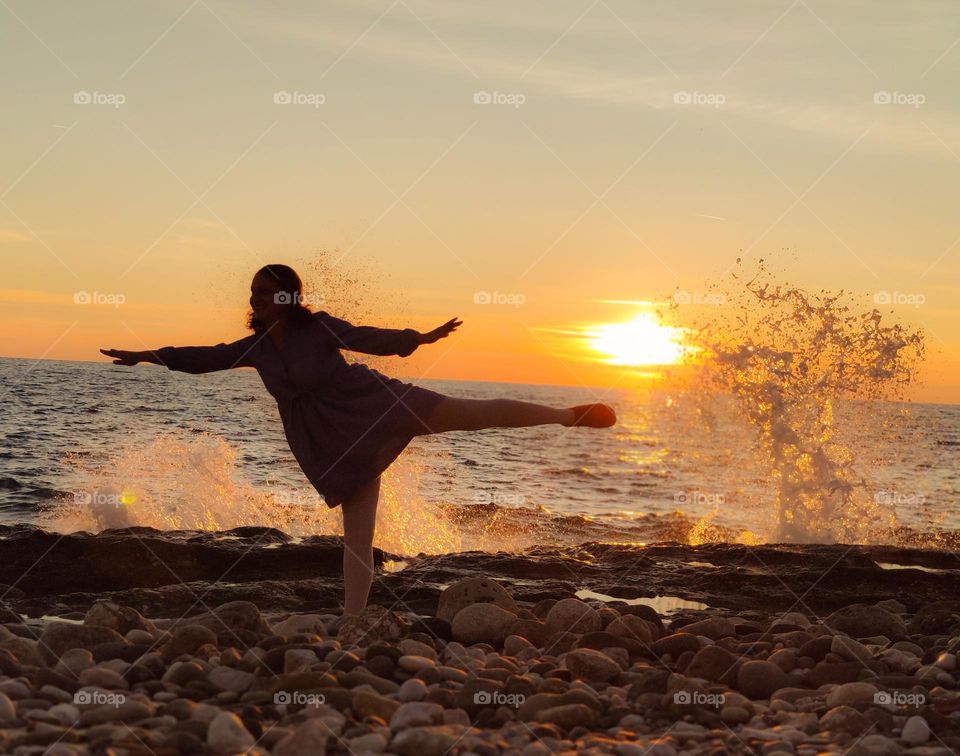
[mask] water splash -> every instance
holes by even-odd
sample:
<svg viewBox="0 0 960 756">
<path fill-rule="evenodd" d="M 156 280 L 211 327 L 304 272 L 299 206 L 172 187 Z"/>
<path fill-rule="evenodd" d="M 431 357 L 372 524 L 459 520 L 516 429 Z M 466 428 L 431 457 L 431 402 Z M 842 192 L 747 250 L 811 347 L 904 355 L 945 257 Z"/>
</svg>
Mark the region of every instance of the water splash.
<svg viewBox="0 0 960 756">
<path fill-rule="evenodd" d="M 746 275 L 739 269 L 717 287 L 723 306 L 694 326 L 692 340 L 702 349 L 695 361 L 696 385 L 733 398 L 734 404 L 753 432 L 755 451 L 776 489 L 774 525 L 765 536 L 767 540 L 803 542 L 826 541 L 861 543 L 872 541 L 896 528 L 895 509 L 874 495 L 868 476 L 869 461 L 857 457 L 857 435 L 884 433 L 895 406 L 883 400 L 900 399 L 917 376 L 924 349 L 922 332 L 898 323 L 889 323 L 876 308 L 864 309 L 858 298 L 848 292 L 806 291 L 779 281 L 761 259 L 754 274 Z M 846 417 L 841 424 L 836 415 L 841 404 Z M 713 408 L 704 408 L 702 416 L 711 417 Z M 706 535 L 709 528 L 702 527 L 698 535 Z"/>
</svg>

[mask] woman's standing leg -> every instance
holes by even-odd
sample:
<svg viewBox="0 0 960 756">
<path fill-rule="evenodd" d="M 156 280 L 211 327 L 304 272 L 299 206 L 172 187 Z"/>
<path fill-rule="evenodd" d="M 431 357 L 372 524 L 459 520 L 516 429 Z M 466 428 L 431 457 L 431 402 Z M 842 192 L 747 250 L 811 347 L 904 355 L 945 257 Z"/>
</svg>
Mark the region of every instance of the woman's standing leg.
<svg viewBox="0 0 960 756">
<path fill-rule="evenodd" d="M 366 605 L 372 581 L 374 565 L 372 547 L 380 488 L 380 476 L 360 488 L 352 497 L 341 504 L 344 530 L 344 551 L 343 562 L 344 584 L 344 614 L 354 614 L 360 612 Z"/>
</svg>

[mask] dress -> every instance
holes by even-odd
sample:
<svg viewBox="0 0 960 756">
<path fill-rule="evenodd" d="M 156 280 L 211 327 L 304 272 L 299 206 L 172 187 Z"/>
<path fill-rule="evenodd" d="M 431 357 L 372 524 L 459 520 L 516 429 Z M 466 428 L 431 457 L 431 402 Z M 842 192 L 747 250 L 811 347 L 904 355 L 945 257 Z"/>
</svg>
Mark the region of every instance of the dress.
<svg viewBox="0 0 960 756">
<path fill-rule="evenodd" d="M 255 367 L 269 393 L 276 399 L 288 444 L 305 475 L 331 508 L 341 505 L 360 486 L 381 474 L 398 456 L 414 436 L 431 432 L 425 422 L 442 394 L 388 377 L 365 365 L 348 363 L 339 351 L 343 349 L 375 355 L 409 356 L 418 346 L 416 330 L 357 326 L 324 312 L 316 312 L 303 327 L 286 329 L 282 350 L 277 348 L 266 332 L 255 333 L 234 342 L 212 346 L 164 347 L 154 352 L 168 369 L 197 374 L 239 367 Z"/>
</svg>

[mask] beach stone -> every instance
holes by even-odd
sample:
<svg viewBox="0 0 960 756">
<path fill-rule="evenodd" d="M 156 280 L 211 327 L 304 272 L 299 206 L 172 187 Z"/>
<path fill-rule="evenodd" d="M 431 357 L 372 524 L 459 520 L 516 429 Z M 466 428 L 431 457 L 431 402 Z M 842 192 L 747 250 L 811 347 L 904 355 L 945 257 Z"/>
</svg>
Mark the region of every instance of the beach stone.
<svg viewBox="0 0 960 756">
<path fill-rule="evenodd" d="M 510 629 L 516 618 L 515 615 L 494 604 L 481 602 L 472 604 L 464 608 L 453 618 L 452 627 L 453 635 L 456 640 L 465 644 L 488 643 L 496 648 L 501 648 L 507 636 L 511 634 Z"/>
<path fill-rule="evenodd" d="M 434 669 L 437 665 L 435 661 L 424 656 L 404 655 L 398 661 L 397 666 L 401 669 L 414 674 L 425 669 Z"/>
<path fill-rule="evenodd" d="M 555 725 L 564 730 L 569 730 L 576 727 L 584 727 L 589 728 L 593 726 L 596 716 L 593 709 L 586 705 L 578 703 L 564 704 L 543 709 L 536 713 L 536 721 Z"/>
<path fill-rule="evenodd" d="M 0 647 L 10 652 L 20 664 L 31 666 L 42 666 L 45 662 L 37 641 L 29 638 L 19 637 L 12 637 L 0 643 Z"/>
<path fill-rule="evenodd" d="M 118 643 L 125 646 L 129 645 L 122 635 L 109 628 L 92 625 L 85 625 L 55 621 L 48 623 L 40 635 L 39 642 L 40 651 L 46 663 L 52 665 L 60 658 L 65 651 L 75 648 L 91 649 L 95 646 L 104 643 Z"/>
<path fill-rule="evenodd" d="M 213 630 L 203 625 L 190 624 L 178 627 L 173 631 L 169 639 L 161 646 L 160 651 L 162 658 L 169 663 L 181 656 L 192 654 L 203 645 L 209 644 L 216 645 L 217 637 Z"/>
<path fill-rule="evenodd" d="M 133 700 L 126 700 L 116 705 L 110 702 L 85 711 L 80 714 L 79 726 L 83 728 L 114 722 L 136 722 L 153 715 L 154 711 L 153 707 L 141 701 Z"/>
<path fill-rule="evenodd" d="M 397 693 L 397 697 L 400 702 L 410 702 L 422 700 L 427 695 L 428 691 L 426 684 L 423 680 L 416 678 L 410 678 L 402 683 Z"/>
<path fill-rule="evenodd" d="M 752 699 L 767 699 L 776 691 L 791 684 L 791 678 L 778 666 L 768 661 L 760 660 L 753 660 L 742 663 L 737 674 L 737 686 L 741 693 Z"/>
<path fill-rule="evenodd" d="M 251 686 L 256 678 L 254 674 L 237 669 L 221 665 L 213 668 L 206 678 L 221 691 L 229 691 L 240 693 L 247 691 Z"/>
<path fill-rule="evenodd" d="M 470 605 L 480 603 L 493 604 L 504 610 L 516 615 L 518 611 L 518 607 L 515 601 L 508 591 L 497 581 L 483 577 L 474 577 L 460 580 L 447 587 L 440 595 L 436 617 L 452 622 L 460 611 Z"/>
<path fill-rule="evenodd" d="M 372 732 L 346 740 L 346 744 L 351 754 L 380 753 L 385 751 L 389 740 L 382 734 L 378 732 Z"/>
<path fill-rule="evenodd" d="M 0 693 L 0 722 L 14 720 L 16 717 L 16 708 L 11 699 L 6 693 Z"/>
<path fill-rule="evenodd" d="M 885 756 L 897 754 L 901 753 L 901 747 L 893 740 L 883 735 L 875 734 L 864 737 L 847 752 L 847 756 Z"/>
<path fill-rule="evenodd" d="M 114 630 L 123 636 L 132 630 L 139 630 L 152 633 L 156 629 L 153 623 L 142 616 L 135 608 L 120 606 L 113 602 L 106 600 L 101 600 L 94 603 L 87 612 L 83 621 L 85 625 L 102 626 Z"/>
<path fill-rule="evenodd" d="M 352 645 L 364 647 L 376 642 L 396 642 L 402 638 L 406 629 L 404 624 L 398 615 L 382 606 L 371 604 L 356 614 L 348 615 L 338 629 L 337 638 L 342 645 Z"/>
<path fill-rule="evenodd" d="M 79 676 L 78 680 L 81 686 L 94 686 L 109 689 L 127 689 L 129 685 L 118 672 L 102 666 L 88 668 L 82 671 Z"/>
<path fill-rule="evenodd" d="M 721 720 L 726 724 L 733 725 L 743 724 L 750 720 L 751 714 L 747 709 L 741 707 L 728 705 L 722 707 L 720 714 Z"/>
<path fill-rule="evenodd" d="M 271 750 L 272 756 L 302 756 L 306 754 L 325 754 L 327 747 L 327 743 L 330 730 L 325 722 L 320 718 L 309 718 L 299 725 L 294 732 L 280 740 Z"/>
<path fill-rule="evenodd" d="M 516 618 L 508 629 L 510 634 L 519 636 L 529 641 L 534 647 L 541 648 L 547 641 L 551 634 L 545 622 L 539 620 L 535 620 Z"/>
<path fill-rule="evenodd" d="M 597 650 L 591 649 L 577 649 L 567 653 L 565 657 L 565 665 L 575 677 L 585 680 L 592 681 L 608 682 L 619 676 L 622 670 L 621 666 L 605 654 Z"/>
<path fill-rule="evenodd" d="M 796 648 L 783 648 L 771 654 L 768 660 L 779 667 L 785 672 L 789 672 L 797 667 L 798 654 Z"/>
<path fill-rule="evenodd" d="M 322 637 L 326 635 L 326 629 L 323 617 L 317 614 L 295 614 L 277 623 L 273 624 L 272 628 L 274 635 L 283 636 L 287 636 L 305 633 L 314 634 L 318 635 Z"/>
<path fill-rule="evenodd" d="M 835 706 L 824 713 L 819 722 L 821 731 L 840 732 L 857 737 L 870 727 L 870 723 L 862 713 L 848 705 Z"/>
<path fill-rule="evenodd" d="M 877 687 L 872 684 L 864 682 L 849 682 L 838 686 L 828 693 L 825 704 L 830 708 L 841 706 L 861 707 L 873 704 L 878 691 Z"/>
<path fill-rule="evenodd" d="M 69 727 L 78 723 L 81 715 L 79 709 L 70 703 L 59 703 L 51 707 L 47 712 L 52 716 L 61 724 Z"/>
<path fill-rule="evenodd" d="M 644 644 L 651 644 L 658 636 L 657 628 L 648 621 L 634 615 L 623 615 L 617 617 L 606 626 L 605 631 L 611 634 L 636 640 Z"/>
<path fill-rule="evenodd" d="M 866 663 L 873 662 L 873 655 L 867 647 L 858 641 L 846 636 L 836 635 L 832 637 L 831 646 L 831 652 L 851 661 L 860 661 Z"/>
<path fill-rule="evenodd" d="M 697 651 L 683 673 L 687 676 L 699 678 L 714 682 L 723 682 L 729 686 L 736 680 L 738 658 L 729 651 L 717 645 L 708 645 Z"/>
<path fill-rule="evenodd" d="M 878 635 L 884 635 L 892 641 L 905 640 L 907 633 L 907 628 L 901 619 L 895 615 L 879 607 L 865 604 L 851 604 L 834 612 L 824 619 L 824 625 L 835 631 L 844 633 L 854 638 L 867 638 Z"/>
<path fill-rule="evenodd" d="M 428 658 L 438 662 L 438 655 L 436 649 L 429 644 L 415 640 L 411 638 L 405 638 L 396 645 L 403 654 L 419 656 Z"/>
<path fill-rule="evenodd" d="M 353 693 L 351 707 L 358 719 L 362 720 L 369 716 L 377 716 L 388 723 L 400 707 L 402 702 L 387 697 L 370 691 L 358 690 Z"/>
<path fill-rule="evenodd" d="M 672 658 L 676 659 L 683 653 L 687 651 L 695 653 L 701 648 L 700 642 L 695 635 L 682 632 L 672 634 L 662 637 L 653 643 L 651 646 L 652 651 L 659 656 L 669 654 Z"/>
<path fill-rule="evenodd" d="M 567 598 L 559 601 L 548 611 L 545 621 L 548 631 L 552 634 L 563 632 L 582 634 L 601 630 L 601 619 L 597 611 L 580 599 L 574 598 Z"/>
<path fill-rule="evenodd" d="M 713 640 L 719 640 L 725 637 L 736 636 L 736 623 L 731 619 L 720 617 L 713 617 L 685 625 L 681 628 L 683 632 L 695 635 L 704 636 Z"/>
<path fill-rule="evenodd" d="M 461 731 L 449 725 L 415 727 L 398 732 L 390 742 L 390 751 L 401 756 L 443 756 L 449 752 L 461 738 Z"/>
<path fill-rule="evenodd" d="M 390 718 L 389 723 L 391 730 L 397 730 L 412 727 L 418 727 L 443 724 L 444 707 L 437 703 L 420 701 L 401 704 Z"/>
<path fill-rule="evenodd" d="M 910 717 L 904 725 L 900 737 L 911 745 L 921 745 L 929 740 L 931 735 L 931 731 L 927 721 L 922 716 L 916 715 Z"/>
<path fill-rule="evenodd" d="M 519 635 L 512 634 L 504 640 L 504 653 L 510 656 L 514 656 L 527 649 L 535 649 L 536 647 L 527 639 Z"/>
<path fill-rule="evenodd" d="M 218 754 L 232 754 L 245 752 L 254 746 L 255 740 L 237 715 L 228 711 L 221 711 L 211 720 L 207 730 L 206 743 L 211 752 Z"/>
<path fill-rule="evenodd" d="M 318 660 L 316 653 L 311 649 L 301 649 L 285 649 L 283 659 L 283 673 L 290 673 L 310 670 Z"/>
</svg>

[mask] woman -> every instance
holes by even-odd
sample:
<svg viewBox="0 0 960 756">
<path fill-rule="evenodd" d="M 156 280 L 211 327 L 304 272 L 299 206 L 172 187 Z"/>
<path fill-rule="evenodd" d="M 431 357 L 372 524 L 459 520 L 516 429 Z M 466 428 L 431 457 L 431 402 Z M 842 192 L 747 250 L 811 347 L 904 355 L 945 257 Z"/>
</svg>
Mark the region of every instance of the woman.
<svg viewBox="0 0 960 756">
<path fill-rule="evenodd" d="M 507 399 L 479 400 L 453 398 L 385 376 L 363 364 L 349 364 L 340 353 L 341 349 L 369 354 L 408 356 L 420 346 L 445 338 L 462 323 L 455 318 L 427 333 L 355 325 L 324 312 L 313 312 L 303 304 L 303 285 L 295 270 L 277 263 L 259 269 L 251 284 L 249 327 L 254 333 L 234 342 L 194 347 L 165 347 L 151 351 L 99 350 L 119 365 L 132 366 L 144 361 L 187 373 L 204 373 L 238 367 L 254 367 L 277 403 L 288 443 L 303 472 L 330 507 L 343 506 L 345 614 L 355 614 L 366 606 L 373 575 L 372 546 L 381 475 L 415 436 L 450 431 L 549 424 L 609 427 L 617 421 L 613 409 L 600 403 L 562 409 Z"/>
</svg>

